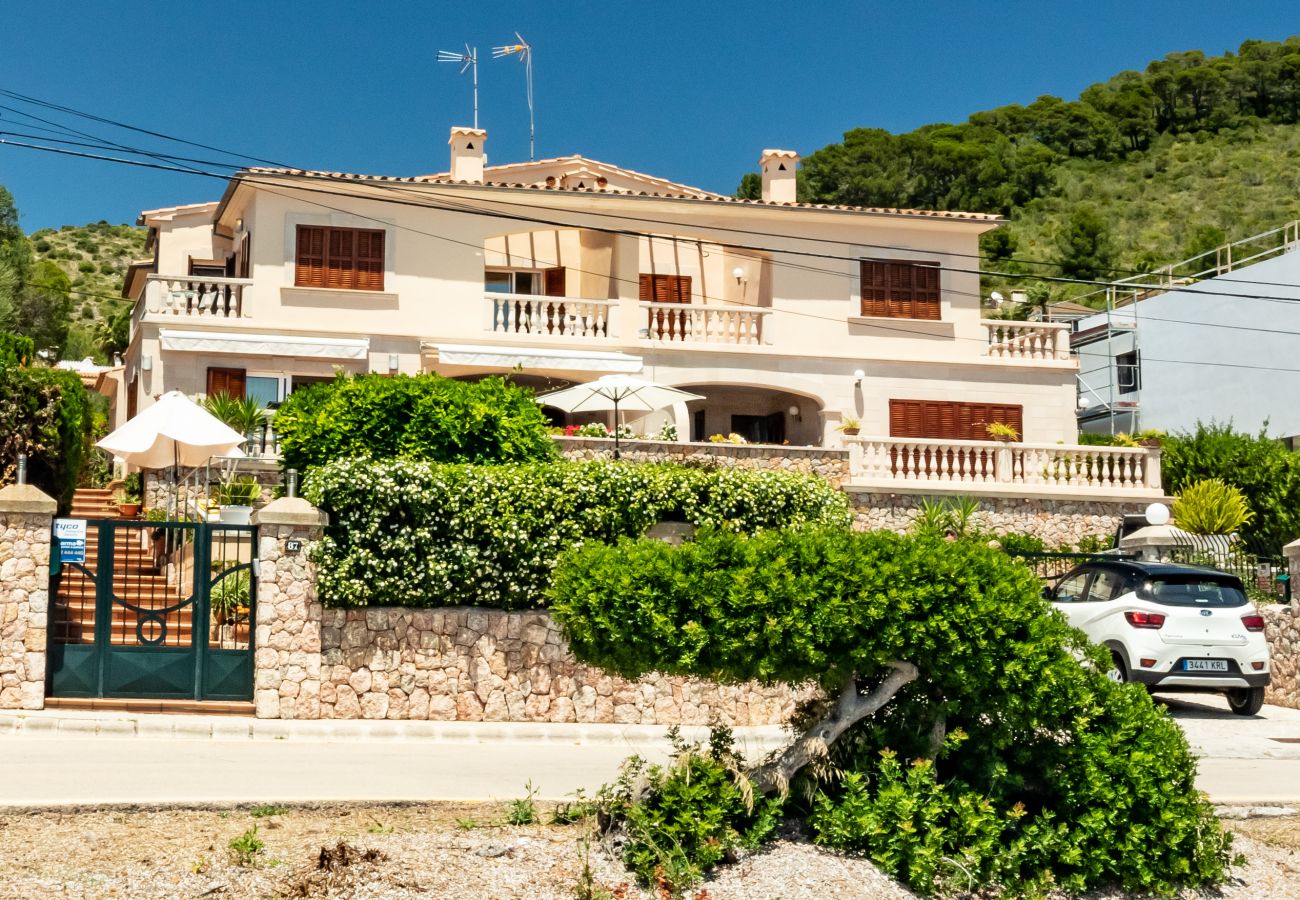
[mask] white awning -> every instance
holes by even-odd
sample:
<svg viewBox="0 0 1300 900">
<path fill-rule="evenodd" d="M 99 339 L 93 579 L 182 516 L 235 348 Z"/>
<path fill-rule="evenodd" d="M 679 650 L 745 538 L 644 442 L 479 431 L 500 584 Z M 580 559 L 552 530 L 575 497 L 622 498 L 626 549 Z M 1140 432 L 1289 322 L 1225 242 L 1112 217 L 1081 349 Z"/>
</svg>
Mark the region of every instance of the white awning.
<svg viewBox="0 0 1300 900">
<path fill-rule="evenodd" d="M 496 346 L 424 343 L 421 348 L 427 351 L 436 351 L 439 364 L 474 367 L 540 369 L 633 374 L 642 371 L 642 357 L 616 352 L 585 351 L 553 348 L 515 348 Z"/>
<path fill-rule="evenodd" d="M 222 332 L 197 332 L 160 329 L 161 348 L 165 350 L 275 356 L 286 356 L 354 360 L 367 359 L 369 339 L 347 339 L 289 335 L 253 334 Z"/>
</svg>

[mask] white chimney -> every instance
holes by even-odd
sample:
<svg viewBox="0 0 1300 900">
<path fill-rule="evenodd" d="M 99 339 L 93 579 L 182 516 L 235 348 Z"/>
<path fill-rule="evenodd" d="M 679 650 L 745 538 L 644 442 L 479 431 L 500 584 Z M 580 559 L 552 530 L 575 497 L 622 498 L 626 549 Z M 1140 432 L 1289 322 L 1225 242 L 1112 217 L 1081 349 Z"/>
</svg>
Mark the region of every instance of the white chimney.
<svg viewBox="0 0 1300 900">
<path fill-rule="evenodd" d="M 453 181 L 482 184 L 484 179 L 486 130 L 463 127 L 453 127 L 450 134 L 451 160 L 450 176 Z"/>
<path fill-rule="evenodd" d="M 762 181 L 762 200 L 766 202 L 787 203 L 796 202 L 796 170 L 800 157 L 795 151 L 775 149 L 766 149 L 761 153 L 760 162 Z"/>
</svg>

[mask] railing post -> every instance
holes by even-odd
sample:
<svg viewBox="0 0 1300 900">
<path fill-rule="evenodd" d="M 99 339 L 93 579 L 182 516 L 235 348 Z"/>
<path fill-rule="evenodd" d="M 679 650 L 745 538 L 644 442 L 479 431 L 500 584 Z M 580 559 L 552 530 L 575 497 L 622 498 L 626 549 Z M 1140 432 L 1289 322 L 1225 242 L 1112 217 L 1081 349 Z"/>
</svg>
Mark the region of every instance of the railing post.
<svg viewBox="0 0 1300 900">
<path fill-rule="evenodd" d="M 994 457 L 994 471 L 995 481 L 1003 483 L 1010 483 L 1013 479 L 1014 468 L 1013 463 L 1013 452 L 1011 448 L 1005 445 L 996 449 Z"/>
<path fill-rule="evenodd" d="M 1158 448 L 1149 448 L 1147 452 L 1144 468 L 1144 485 L 1149 488 L 1156 489 L 1162 489 L 1162 450 Z"/>
</svg>

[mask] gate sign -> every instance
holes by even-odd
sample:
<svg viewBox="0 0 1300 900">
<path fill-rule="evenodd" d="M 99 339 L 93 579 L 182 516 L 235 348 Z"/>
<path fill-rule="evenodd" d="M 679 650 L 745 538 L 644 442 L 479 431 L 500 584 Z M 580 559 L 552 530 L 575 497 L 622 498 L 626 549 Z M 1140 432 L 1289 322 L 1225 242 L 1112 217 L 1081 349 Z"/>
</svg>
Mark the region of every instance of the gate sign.
<svg viewBox="0 0 1300 900">
<path fill-rule="evenodd" d="M 84 563 L 86 558 L 87 521 L 83 519 L 55 519 L 53 533 L 59 544 L 60 558 L 63 563 Z"/>
</svg>

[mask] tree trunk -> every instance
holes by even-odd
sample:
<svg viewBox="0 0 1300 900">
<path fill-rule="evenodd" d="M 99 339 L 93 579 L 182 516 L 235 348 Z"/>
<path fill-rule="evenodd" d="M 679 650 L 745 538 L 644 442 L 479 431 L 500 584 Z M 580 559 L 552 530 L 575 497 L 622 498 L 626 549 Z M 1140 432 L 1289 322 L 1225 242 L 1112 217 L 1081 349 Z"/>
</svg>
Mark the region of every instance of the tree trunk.
<svg viewBox="0 0 1300 900">
<path fill-rule="evenodd" d="M 857 722 L 875 713 L 885 705 L 905 686 L 916 679 L 919 673 L 915 665 L 907 662 L 897 661 L 890 663 L 890 671 L 876 688 L 865 694 L 858 693 L 855 674 L 848 675 L 844 680 L 841 692 L 831 712 L 810 728 L 774 760 L 758 767 L 749 777 L 756 789 L 762 793 L 778 793 L 783 796 L 788 793 L 790 781 L 810 761 L 826 754 L 830 745 Z"/>
</svg>

